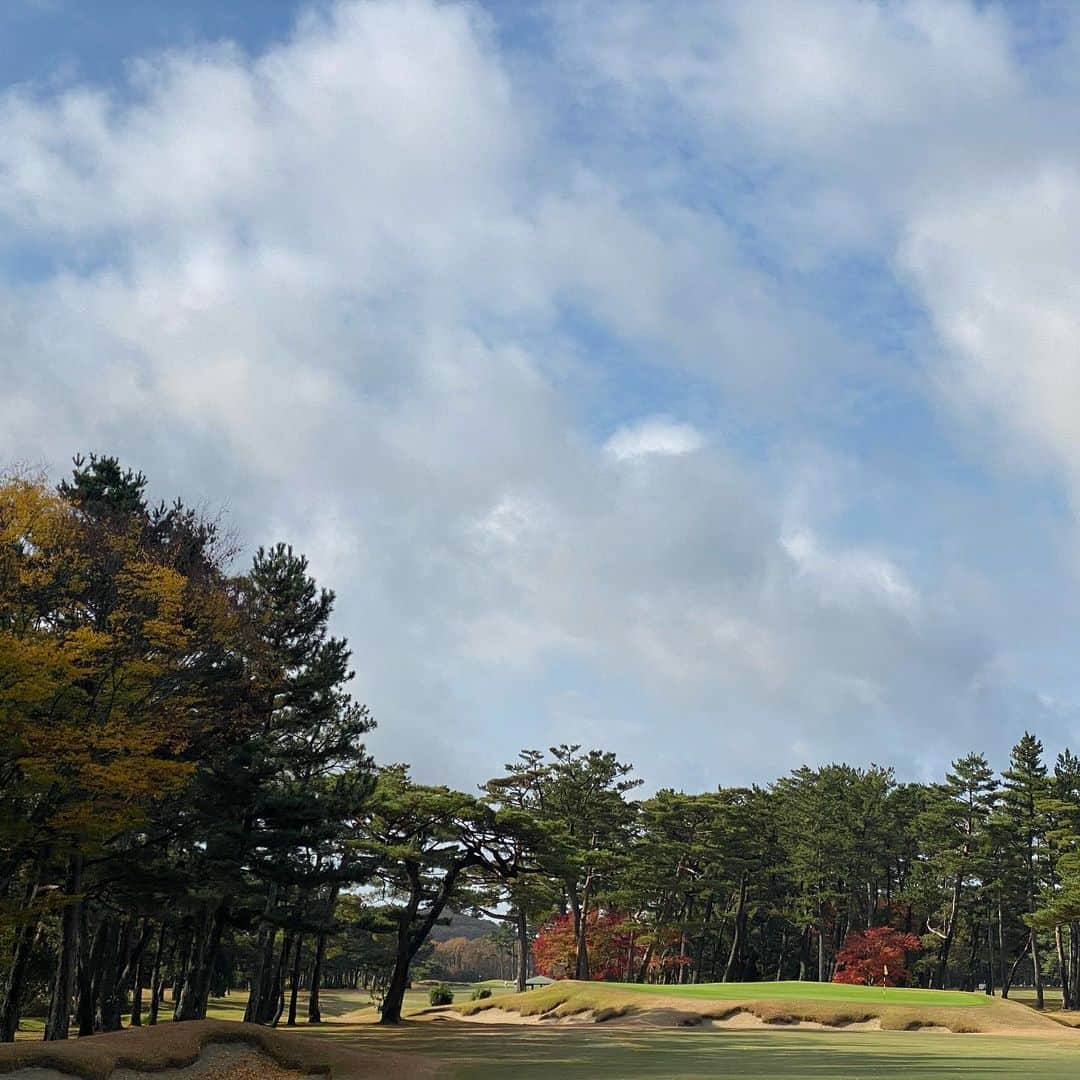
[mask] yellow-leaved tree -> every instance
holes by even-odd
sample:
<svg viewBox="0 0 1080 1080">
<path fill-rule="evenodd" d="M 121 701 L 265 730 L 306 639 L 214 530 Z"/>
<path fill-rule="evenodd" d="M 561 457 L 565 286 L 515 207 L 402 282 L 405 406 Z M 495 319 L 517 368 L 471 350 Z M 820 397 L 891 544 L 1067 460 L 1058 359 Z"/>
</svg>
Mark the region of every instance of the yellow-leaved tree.
<svg viewBox="0 0 1080 1080">
<path fill-rule="evenodd" d="M 155 806 L 183 789 L 194 767 L 187 749 L 213 721 L 205 707 L 206 679 L 198 675 L 221 656 L 230 624 L 228 593 L 215 561 L 213 529 L 181 507 L 149 509 L 143 498 L 144 478 L 121 469 L 114 459 L 91 458 L 89 464 L 78 460 L 73 480 L 53 490 L 42 476 L 12 475 L 0 482 L 0 898 L 0 925 L 13 954 L 0 1004 L 0 1039 L 13 1039 L 27 955 L 38 924 L 47 912 L 63 909 L 61 947 L 49 1023 L 55 1037 L 65 1037 L 78 956 L 85 864 L 110 854 L 110 844 L 139 844 L 139 831 Z M 93 1008 L 109 1008 L 100 993 L 85 995 L 90 1015 L 80 1015 L 80 1028 L 94 1027 Z"/>
</svg>

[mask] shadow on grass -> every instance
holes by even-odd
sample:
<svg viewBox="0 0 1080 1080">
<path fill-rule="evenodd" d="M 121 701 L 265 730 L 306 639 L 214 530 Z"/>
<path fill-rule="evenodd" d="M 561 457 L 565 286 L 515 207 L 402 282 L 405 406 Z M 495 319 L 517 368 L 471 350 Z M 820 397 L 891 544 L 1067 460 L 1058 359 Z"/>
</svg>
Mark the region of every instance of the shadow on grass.
<svg viewBox="0 0 1080 1080">
<path fill-rule="evenodd" d="M 422 1053 L 446 1062 L 460 1080 L 502 1077 L 650 1077 L 683 1080 L 720 1076 L 732 1076 L 774 1080 L 821 1080 L 833 1077 L 872 1080 L 933 1080 L 941 1077 L 990 1078 L 1038 1075 L 1041 1080 L 1062 1080 L 1076 1076 L 1076 1057 L 1067 1050 L 1031 1040 L 904 1033 L 752 1033 L 591 1031 L 494 1027 L 479 1032 L 463 1024 L 410 1023 L 393 1030 L 350 1031 L 351 1037 L 371 1048 L 376 1040 L 387 1050 Z"/>
</svg>

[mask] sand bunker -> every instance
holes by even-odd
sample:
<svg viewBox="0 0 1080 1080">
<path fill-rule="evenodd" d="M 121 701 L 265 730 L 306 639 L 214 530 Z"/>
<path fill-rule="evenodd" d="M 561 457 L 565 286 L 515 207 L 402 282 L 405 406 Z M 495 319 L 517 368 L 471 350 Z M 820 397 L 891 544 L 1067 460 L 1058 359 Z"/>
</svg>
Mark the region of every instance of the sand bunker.
<svg viewBox="0 0 1080 1080">
<path fill-rule="evenodd" d="M 748 1010 L 739 1010 L 731 1014 L 719 1017 L 699 1017 L 700 1023 L 692 1020 L 688 1024 L 719 1030 L 754 1030 L 784 1028 L 793 1028 L 801 1030 L 840 1031 L 882 1031 L 881 1019 L 875 1017 L 867 1020 L 853 1021 L 832 1025 L 810 1020 L 768 1021 Z"/>
<path fill-rule="evenodd" d="M 657 1007 L 617 1013 L 607 1010 L 590 1009 L 574 1012 L 561 1013 L 556 1009 L 546 1013 L 526 1015 L 502 1008 L 492 1008 L 466 1014 L 451 1010 L 441 1011 L 430 1019 L 494 1025 L 530 1026 L 583 1025 L 602 1023 L 607 1027 L 642 1029 L 692 1028 L 698 1030 L 735 1031 L 788 1030 L 846 1032 L 873 1032 L 885 1030 L 880 1016 L 852 1019 L 837 1018 L 833 1023 L 784 1015 L 762 1016 L 750 1009 L 738 1008 L 726 1012 L 713 1014 L 674 1007 Z M 944 1025 L 914 1021 L 888 1028 L 894 1031 L 911 1030 L 923 1033 L 953 1034 L 953 1030 Z"/>
<path fill-rule="evenodd" d="M 512 1025 L 535 1025 L 550 1026 L 562 1024 L 591 1024 L 597 1022 L 596 1012 L 592 1010 L 560 1015 L 553 1012 L 544 1014 L 524 1015 L 517 1012 L 495 1008 L 491 1008 L 478 1013 L 466 1014 L 451 1011 L 441 1012 L 430 1018 L 437 1020 L 449 1020 L 485 1024 Z"/>
<path fill-rule="evenodd" d="M 818 1030 L 879 1031 L 882 1026 L 879 1018 L 832 1025 L 810 1020 L 766 1020 L 749 1010 L 737 1009 L 726 1015 L 712 1016 L 671 1008 L 656 1008 L 605 1018 L 594 1009 L 564 1014 L 556 1012 L 528 1015 L 497 1008 L 469 1014 L 448 1011 L 431 1018 L 494 1025 L 524 1025 L 539 1026 L 604 1024 L 613 1027 L 658 1029 L 691 1027 L 700 1029 L 733 1030 L 796 1028 L 803 1030 Z M 945 1028 L 923 1028 L 922 1030 L 949 1030 Z"/>
</svg>

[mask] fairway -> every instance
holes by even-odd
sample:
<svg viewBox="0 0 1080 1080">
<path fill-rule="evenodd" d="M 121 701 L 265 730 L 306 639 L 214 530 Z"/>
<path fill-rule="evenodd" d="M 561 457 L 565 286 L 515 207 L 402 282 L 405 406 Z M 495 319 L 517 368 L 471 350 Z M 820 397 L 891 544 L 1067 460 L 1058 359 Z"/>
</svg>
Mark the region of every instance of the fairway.
<svg viewBox="0 0 1080 1080">
<path fill-rule="evenodd" d="M 759 1032 L 643 1031 L 598 1027 L 566 1029 L 493 1028 L 479 1032 L 473 1024 L 410 1024 L 396 1031 L 370 1030 L 353 1034 L 363 1045 L 424 1054 L 446 1062 L 449 1076 L 461 1080 L 487 1080 L 502 1077 L 648 1077 L 684 1080 L 722 1076 L 768 1080 L 869 1080 L 930 1080 L 941 1077 L 964 1077 L 973 1080 L 1037 1075 L 1045 1080 L 1071 1080 L 1076 1074 L 1077 1048 L 1045 1041 L 1002 1037 L 904 1033 Z"/>
<path fill-rule="evenodd" d="M 681 997 L 709 1000 L 805 1000 L 842 1003 L 914 1005 L 945 1007 L 985 1007 L 992 1001 L 986 995 L 959 991 L 940 991 L 898 987 L 882 988 L 830 983 L 781 981 L 750 983 L 711 983 L 684 985 L 613 983 L 603 985 L 643 993 L 651 993 L 668 997 Z"/>
</svg>

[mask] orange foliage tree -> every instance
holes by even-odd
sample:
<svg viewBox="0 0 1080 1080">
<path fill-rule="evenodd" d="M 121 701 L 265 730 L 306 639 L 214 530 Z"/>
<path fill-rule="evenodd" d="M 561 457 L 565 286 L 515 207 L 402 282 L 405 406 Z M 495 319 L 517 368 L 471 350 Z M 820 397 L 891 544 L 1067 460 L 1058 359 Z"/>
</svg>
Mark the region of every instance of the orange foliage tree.
<svg viewBox="0 0 1080 1080">
<path fill-rule="evenodd" d="M 591 911 L 586 917 L 586 939 L 590 962 L 590 976 L 593 981 L 610 981 L 624 978 L 628 969 L 632 970 L 637 952 L 630 927 L 624 915 L 611 912 Z M 533 955 L 536 968 L 540 974 L 556 979 L 574 977 L 577 947 L 572 914 L 567 913 L 550 920 L 539 929 L 533 944 Z"/>
<path fill-rule="evenodd" d="M 885 926 L 849 933 L 837 957 L 833 982 L 862 985 L 895 986 L 905 984 L 909 974 L 906 964 L 908 955 L 921 949 L 919 937 Z"/>
</svg>

